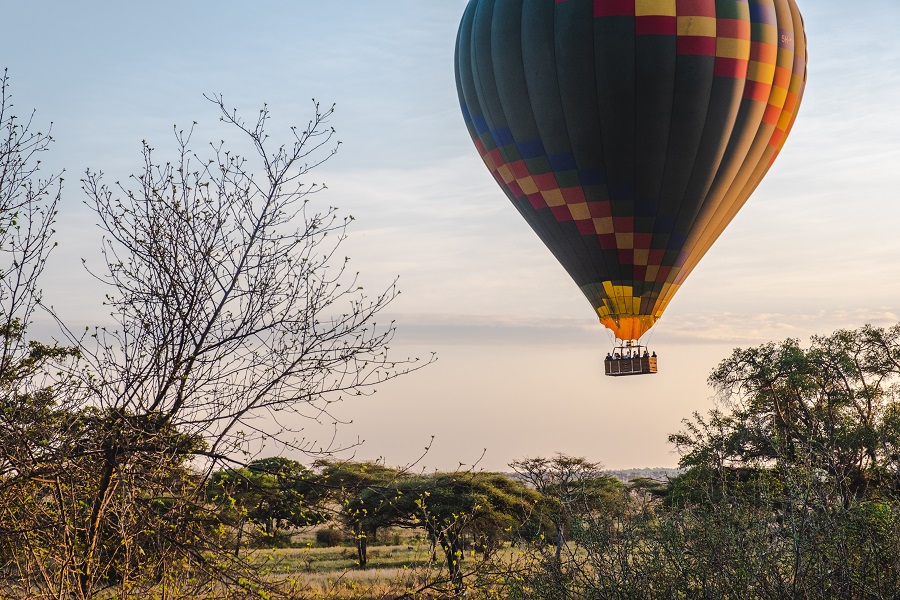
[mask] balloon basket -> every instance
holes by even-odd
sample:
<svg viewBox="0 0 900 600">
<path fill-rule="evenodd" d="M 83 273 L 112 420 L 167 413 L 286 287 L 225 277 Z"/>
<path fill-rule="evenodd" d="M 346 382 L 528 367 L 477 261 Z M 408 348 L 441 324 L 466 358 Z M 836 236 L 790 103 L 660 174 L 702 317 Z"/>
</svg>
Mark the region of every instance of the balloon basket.
<svg viewBox="0 0 900 600">
<path fill-rule="evenodd" d="M 640 345 L 633 341 L 628 341 L 621 345 L 616 347 L 609 353 L 604 361 L 605 375 L 613 377 L 639 375 L 654 374 L 658 372 L 656 352 L 651 353 L 647 347 Z"/>
</svg>

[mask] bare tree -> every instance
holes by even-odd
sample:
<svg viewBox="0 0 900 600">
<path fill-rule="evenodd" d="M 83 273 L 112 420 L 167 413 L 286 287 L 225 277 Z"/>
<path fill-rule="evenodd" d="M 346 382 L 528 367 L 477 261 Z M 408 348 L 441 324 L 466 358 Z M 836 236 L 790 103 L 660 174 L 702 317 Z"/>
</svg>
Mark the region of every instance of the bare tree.
<svg viewBox="0 0 900 600">
<path fill-rule="evenodd" d="M 308 419 L 332 420 L 330 406 L 345 397 L 371 394 L 377 385 L 430 362 L 388 358 L 394 323 L 376 323 L 376 317 L 398 294 L 394 284 L 370 296 L 364 292 L 339 252 L 351 217 L 341 217 L 334 207 L 315 209 L 312 197 L 325 187 L 306 182 L 310 172 L 338 150 L 328 120 L 334 110 L 318 106 L 306 127 L 291 129 L 288 143 L 273 146 L 266 131 L 270 112 L 264 107 L 254 122 L 245 122 L 217 96 L 212 97 L 223 122 L 248 143 L 252 160 L 232 152 L 223 142 L 211 145 L 203 157 L 190 144 L 194 128 L 174 132 L 178 151 L 170 161 L 158 160 L 154 149 L 144 141 L 141 170 L 122 183 L 106 185 L 100 172 L 88 171 L 81 183 L 103 234 L 104 269 L 90 271 L 105 287 L 112 324 L 78 333 L 60 323 L 73 350 L 50 348 L 43 360 L 78 356 L 76 361 L 59 360 L 42 374 L 58 372 L 41 408 L 54 418 L 31 417 L 53 432 L 38 439 L 40 464 L 16 491 L 17 503 L 3 514 L 4 525 L 20 518 L 13 561 L 7 561 L 9 587 L 35 597 L 88 598 L 116 593 L 130 597 L 142 591 L 176 597 L 298 594 L 232 551 L 217 507 L 205 493 L 208 475 L 224 464 L 239 465 L 261 442 L 275 440 L 287 449 L 319 456 L 336 449 L 331 441 L 321 444 L 299 435 Z M 15 288 L 3 281 L 4 291 L 21 289 L 30 302 L 20 313 L 25 316 L 40 300 L 36 287 Z M 49 245 L 30 251 L 41 268 Z M 8 468 L 2 485 L 19 477 L 19 470 Z M 49 240 L 49 224 L 34 233 L 38 240 Z M 19 170 L 27 189 L 35 171 Z M 50 222 L 28 214 L 29 227 Z M 17 274 L 27 262 L 13 259 Z M 39 133 L 34 148 L 46 147 Z"/>
<path fill-rule="evenodd" d="M 49 128 L 46 133 L 35 131 L 34 112 L 24 121 L 19 121 L 13 113 L 7 70 L 4 70 L 0 81 L 0 344 L 0 375 L 5 380 L 22 380 L 23 361 L 30 353 L 30 346 L 25 340 L 25 332 L 41 300 L 41 293 L 38 282 L 51 249 L 55 246 L 52 235 L 62 184 L 61 174 L 52 174 L 42 179 L 40 171 L 40 155 L 48 150 L 53 140 Z"/>
<path fill-rule="evenodd" d="M 96 378 L 85 381 L 96 404 L 137 413 L 158 414 L 181 430 L 202 433 L 213 457 L 243 446 L 254 437 L 268 437 L 273 431 L 290 431 L 290 421 L 282 418 L 282 411 L 306 417 L 327 414 L 329 405 L 344 395 L 363 395 L 375 385 L 408 370 L 409 362 L 391 362 L 386 351 L 394 331 L 392 322 L 379 327 L 374 318 L 397 296 L 394 285 L 368 298 L 337 253 L 351 217 L 341 218 L 333 207 L 320 212 L 311 208 L 309 199 L 324 186 L 306 183 L 308 173 L 335 153 L 331 130 L 326 124 L 334 109 L 319 110 L 303 130 L 292 129 L 292 142 L 270 151 L 265 126 L 270 114 L 264 107 L 256 122 L 248 125 L 214 96 L 223 120 L 247 136 L 259 158 L 258 167 L 220 145 L 212 147 L 212 156 L 204 160 L 190 150 L 190 132 L 177 132 L 178 156 L 174 162 L 156 163 L 152 147 L 144 143 L 144 169 L 127 185 L 105 186 L 98 173 L 88 172 L 83 184 L 106 236 L 104 248 L 108 272 L 97 277 L 111 288 L 107 299 L 118 328 L 101 332 L 98 348 L 85 354 Z M 317 451 L 308 441 L 300 449 Z"/>
<path fill-rule="evenodd" d="M 3 589 L 10 588 L 7 573 L 26 581 L 38 571 L 39 553 L 28 554 L 28 540 L 34 535 L 55 531 L 56 515 L 48 515 L 47 504 L 41 501 L 45 494 L 33 494 L 38 489 L 48 490 L 53 481 L 53 469 L 48 468 L 68 434 L 67 428 L 61 426 L 64 409 L 56 402 L 53 387 L 45 376 L 46 362 L 74 354 L 73 349 L 47 345 L 28 338 L 28 328 L 41 301 L 39 279 L 53 246 L 52 235 L 62 184 L 61 174 L 42 175 L 40 158 L 53 141 L 49 131 L 36 131 L 33 112 L 24 120 L 19 120 L 14 113 L 8 75 L 5 69 L 0 77 L 0 583 Z"/>
</svg>

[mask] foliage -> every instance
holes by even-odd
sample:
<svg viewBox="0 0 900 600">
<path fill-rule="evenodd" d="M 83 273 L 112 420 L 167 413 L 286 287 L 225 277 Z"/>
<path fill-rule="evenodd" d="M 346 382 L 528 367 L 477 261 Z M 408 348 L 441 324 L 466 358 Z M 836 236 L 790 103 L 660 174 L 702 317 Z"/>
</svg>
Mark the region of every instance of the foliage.
<svg viewBox="0 0 900 600">
<path fill-rule="evenodd" d="M 321 498 L 320 489 L 313 472 L 297 461 L 281 457 L 271 457 L 252 461 L 245 467 L 234 469 L 224 469 L 213 473 L 206 490 L 206 500 L 219 507 L 221 517 L 223 521 L 236 528 L 238 532 L 234 552 L 239 553 L 245 520 L 257 526 L 262 538 L 257 541 L 267 547 L 282 541 L 282 532 L 314 525 L 325 521 L 326 517 L 320 505 Z"/>
<path fill-rule="evenodd" d="M 459 588 L 463 583 L 464 536 L 470 536 L 486 557 L 498 549 L 502 541 L 512 539 L 519 527 L 530 518 L 540 498 L 539 494 L 503 474 L 480 472 L 464 472 L 440 473 L 400 478 L 393 483 L 387 496 L 383 490 L 372 491 L 367 489 L 350 502 L 353 509 L 366 515 L 366 521 L 383 526 L 390 525 L 411 528 L 424 528 L 431 540 L 443 550 L 449 575 L 449 581 Z"/>
<path fill-rule="evenodd" d="M 806 350 L 794 340 L 737 350 L 717 367 L 709 379 L 720 394 L 720 406 L 705 416 L 696 415 L 669 439 L 682 451 L 682 472 L 664 487 L 634 481 L 622 503 L 610 503 L 576 521 L 568 554 L 560 569 L 549 555 L 534 554 L 528 569 L 515 573 L 511 597 L 530 598 L 894 598 L 900 582 L 900 565 L 895 558 L 900 545 L 900 502 L 897 495 L 896 428 L 900 325 L 885 330 L 868 326 L 813 339 Z"/>
<path fill-rule="evenodd" d="M 685 422 L 686 429 L 670 438 L 683 453 L 682 466 L 700 466 L 719 471 L 729 467 L 774 467 L 813 464 L 838 483 L 843 503 L 897 488 L 900 465 L 896 442 L 900 440 L 898 390 L 900 382 L 900 326 L 884 329 L 867 326 L 854 331 L 839 331 L 827 337 L 814 337 L 810 349 L 803 350 L 795 339 L 748 349 L 738 349 L 713 372 L 709 379 L 731 412 L 713 411 L 707 420 L 695 414 L 695 420 Z"/>
</svg>

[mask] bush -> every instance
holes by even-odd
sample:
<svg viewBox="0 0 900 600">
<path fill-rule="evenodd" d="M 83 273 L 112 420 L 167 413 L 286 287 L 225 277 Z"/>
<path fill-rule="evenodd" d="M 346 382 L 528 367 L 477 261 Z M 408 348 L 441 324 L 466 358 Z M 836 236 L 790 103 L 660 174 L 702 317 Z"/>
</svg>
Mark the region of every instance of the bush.
<svg viewBox="0 0 900 600">
<path fill-rule="evenodd" d="M 250 547 L 267 549 L 270 548 L 289 548 L 294 545 L 291 533 L 285 532 L 279 532 L 278 534 L 272 535 L 261 534 L 248 544 Z"/>
<path fill-rule="evenodd" d="M 341 544 L 345 539 L 343 532 L 332 527 L 320 529 L 316 532 L 316 542 L 321 545 L 328 547 L 332 547 Z"/>
</svg>

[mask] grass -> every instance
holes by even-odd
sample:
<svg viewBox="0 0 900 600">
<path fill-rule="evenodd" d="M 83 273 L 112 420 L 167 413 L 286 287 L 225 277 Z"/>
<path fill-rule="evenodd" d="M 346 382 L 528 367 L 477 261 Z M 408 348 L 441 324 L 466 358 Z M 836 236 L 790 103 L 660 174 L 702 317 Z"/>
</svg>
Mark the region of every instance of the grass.
<svg viewBox="0 0 900 600">
<path fill-rule="evenodd" d="M 256 550 L 254 559 L 265 563 L 266 569 L 278 578 L 288 578 L 297 582 L 305 592 L 304 596 L 353 600 L 381 600 L 400 597 L 407 592 L 426 587 L 430 583 L 441 582 L 446 586 L 447 571 L 444 567 L 443 554 L 439 549 L 435 560 L 432 560 L 430 543 L 420 537 L 403 539 L 399 545 L 385 545 L 369 546 L 367 554 L 368 562 L 366 569 L 359 568 L 355 546 L 317 547 L 309 540 L 306 547 Z M 518 551 L 506 547 L 500 553 L 500 561 L 513 560 Z M 473 565 L 481 556 L 467 555 L 463 564 Z M 307 541 L 295 539 L 295 543 Z"/>
<path fill-rule="evenodd" d="M 262 549 L 254 551 L 254 559 L 265 564 L 268 571 L 277 578 L 289 578 L 298 582 L 309 596 L 338 599 L 371 600 L 397 597 L 405 591 L 420 587 L 424 581 L 439 577 L 442 561 L 432 561 L 430 543 L 420 538 L 406 538 L 398 545 L 383 545 L 369 546 L 367 553 L 367 568 L 359 568 L 356 549 L 353 545 L 330 547 L 316 547 L 310 539 L 295 538 L 294 543 L 307 543 L 306 547 Z"/>
<path fill-rule="evenodd" d="M 410 546 L 381 546 L 369 547 L 367 555 L 368 561 L 367 569 L 359 569 L 356 548 L 344 546 L 328 548 L 299 548 L 277 549 L 265 551 L 271 560 L 277 563 L 277 567 L 273 567 L 273 572 L 281 574 L 324 573 L 342 572 L 353 570 L 361 573 L 389 569 L 419 568 L 430 564 L 430 553 L 427 548 L 420 548 Z"/>
</svg>

